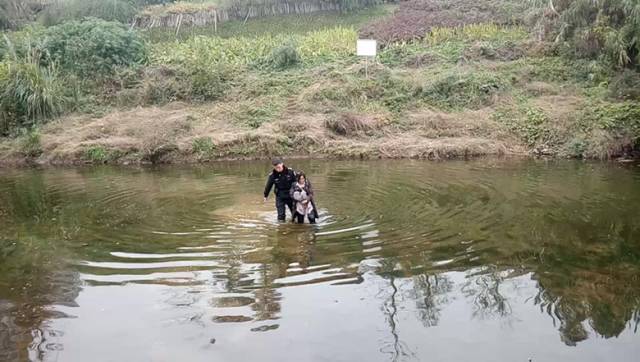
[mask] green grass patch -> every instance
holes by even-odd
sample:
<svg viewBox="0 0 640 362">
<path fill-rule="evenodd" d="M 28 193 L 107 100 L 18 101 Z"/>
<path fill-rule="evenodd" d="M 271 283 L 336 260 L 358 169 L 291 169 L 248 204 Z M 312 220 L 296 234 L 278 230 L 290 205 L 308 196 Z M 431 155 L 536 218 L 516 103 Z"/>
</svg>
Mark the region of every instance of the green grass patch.
<svg viewBox="0 0 640 362">
<path fill-rule="evenodd" d="M 458 41 L 469 42 L 480 41 L 503 42 L 518 42 L 526 40 L 529 36 L 529 32 L 524 27 L 514 26 L 502 26 L 491 23 L 483 23 L 481 24 L 472 24 L 459 27 L 438 27 L 432 28 L 424 38 L 424 42 L 431 46 L 445 43 Z"/>
<path fill-rule="evenodd" d="M 192 151 L 198 155 L 199 159 L 208 159 L 214 156 L 214 154 L 216 147 L 211 137 L 198 137 L 192 141 Z"/>
<path fill-rule="evenodd" d="M 100 146 L 92 146 L 85 151 L 85 159 L 93 163 L 105 163 L 108 159 L 108 152 L 104 147 Z"/>
<path fill-rule="evenodd" d="M 418 100 L 416 96 L 419 89 L 414 81 L 410 79 L 408 74 L 384 70 L 373 70 L 368 79 L 360 72 L 353 74 L 344 72 L 335 74 L 332 81 L 325 84 L 314 92 L 308 101 L 312 108 L 316 108 L 322 112 L 333 110 L 368 113 L 400 113 L 411 106 L 412 102 Z"/>
<path fill-rule="evenodd" d="M 543 145 L 548 145 L 553 142 L 554 133 L 550 125 L 550 119 L 542 110 L 522 102 L 517 107 L 509 108 L 502 108 L 497 110 L 493 115 L 493 119 L 504 125 L 512 132 L 518 136 L 527 146 L 532 147 Z"/>
<path fill-rule="evenodd" d="M 19 137 L 18 142 L 18 151 L 26 157 L 33 158 L 40 156 L 43 152 L 41 142 L 41 137 L 39 131 L 36 129 L 31 129 L 23 132 L 23 134 Z"/>
</svg>

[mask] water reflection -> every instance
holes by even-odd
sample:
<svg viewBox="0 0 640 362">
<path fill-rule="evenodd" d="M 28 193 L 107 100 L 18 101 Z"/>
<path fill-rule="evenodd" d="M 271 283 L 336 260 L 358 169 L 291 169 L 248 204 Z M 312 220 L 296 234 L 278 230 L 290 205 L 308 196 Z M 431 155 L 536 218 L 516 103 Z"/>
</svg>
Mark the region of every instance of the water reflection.
<svg viewBox="0 0 640 362">
<path fill-rule="evenodd" d="M 296 359 L 301 361 L 366 359 L 371 360 L 494 360 L 497 349 L 506 360 L 546 359 L 571 361 L 630 360 L 639 351 L 638 328 L 640 321 L 640 176 L 639 167 L 602 164 L 486 161 L 433 163 L 414 162 L 297 162 L 313 180 L 323 209 L 321 222 L 314 226 L 276 223 L 272 205 L 259 202 L 266 167 L 260 163 L 231 163 L 199 168 L 4 170 L 0 180 L 0 360 L 93 360 L 98 355 L 124 360 L 197 360 Z M 96 347 L 91 340 L 105 340 L 105 347 Z"/>
</svg>

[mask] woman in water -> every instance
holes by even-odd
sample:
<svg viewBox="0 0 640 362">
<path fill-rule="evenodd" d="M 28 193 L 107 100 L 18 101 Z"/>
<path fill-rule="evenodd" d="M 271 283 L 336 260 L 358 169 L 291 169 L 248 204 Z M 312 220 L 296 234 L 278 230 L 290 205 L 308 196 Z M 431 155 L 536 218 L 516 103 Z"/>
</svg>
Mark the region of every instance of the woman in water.
<svg viewBox="0 0 640 362">
<path fill-rule="evenodd" d="M 296 181 L 292 186 L 290 190 L 290 195 L 294 202 L 294 219 L 297 218 L 297 223 L 304 223 L 305 215 L 311 224 L 315 223 L 318 215 L 313 196 L 314 196 L 312 187 L 310 183 L 306 178 L 305 173 L 298 173 L 296 177 Z"/>
</svg>

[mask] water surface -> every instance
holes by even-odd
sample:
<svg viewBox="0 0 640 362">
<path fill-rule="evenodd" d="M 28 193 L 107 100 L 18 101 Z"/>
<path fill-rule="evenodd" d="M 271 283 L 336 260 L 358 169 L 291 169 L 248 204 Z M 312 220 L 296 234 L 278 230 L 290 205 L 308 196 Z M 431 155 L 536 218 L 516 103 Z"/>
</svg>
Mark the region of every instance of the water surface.
<svg viewBox="0 0 640 362">
<path fill-rule="evenodd" d="M 277 224 L 272 201 L 263 205 L 261 194 L 269 164 L 260 162 L 213 164 L 199 167 L 46 169 L 42 170 L 0 170 L 0 361 L 475 361 L 638 361 L 640 342 L 640 166 L 566 162 L 480 160 L 469 162 L 376 161 L 370 162 L 294 161 L 293 166 L 306 172 L 314 185 L 322 218 L 318 225 Z"/>
</svg>

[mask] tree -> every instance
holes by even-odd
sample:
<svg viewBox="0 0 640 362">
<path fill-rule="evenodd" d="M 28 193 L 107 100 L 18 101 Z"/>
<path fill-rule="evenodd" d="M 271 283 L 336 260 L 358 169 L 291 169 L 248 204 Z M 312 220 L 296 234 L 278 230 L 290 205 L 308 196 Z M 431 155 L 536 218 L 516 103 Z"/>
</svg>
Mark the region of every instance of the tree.
<svg viewBox="0 0 640 362">
<path fill-rule="evenodd" d="M 546 16 L 555 16 L 559 18 L 557 33 L 557 40 L 566 41 L 572 45 L 579 56 L 604 59 L 619 67 L 633 67 L 638 65 L 640 50 L 640 0 L 532 0 L 538 4 L 544 3 L 549 9 Z"/>
</svg>

